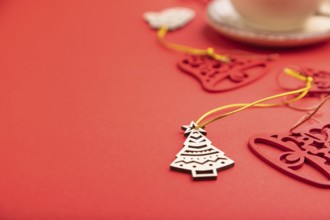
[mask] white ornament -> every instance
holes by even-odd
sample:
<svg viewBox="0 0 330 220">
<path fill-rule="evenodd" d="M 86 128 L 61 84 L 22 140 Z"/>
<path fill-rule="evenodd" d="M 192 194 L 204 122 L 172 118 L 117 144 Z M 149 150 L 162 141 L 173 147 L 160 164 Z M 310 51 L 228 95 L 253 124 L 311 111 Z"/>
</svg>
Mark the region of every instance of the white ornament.
<svg viewBox="0 0 330 220">
<path fill-rule="evenodd" d="M 176 8 L 171 8 L 163 10 L 159 12 L 145 12 L 143 16 L 145 21 L 148 22 L 152 29 L 159 29 L 164 26 L 169 30 L 174 30 L 183 27 L 193 19 L 195 15 L 195 13 L 192 9 L 180 7 L 174 7 Z"/>
<path fill-rule="evenodd" d="M 211 141 L 205 137 L 206 133 L 204 129 L 200 128 L 196 128 L 196 124 L 192 121 L 191 124 L 187 126 L 181 126 L 184 131 L 184 135 L 187 136 L 183 149 L 176 155 L 176 159 L 171 163 L 170 168 L 177 171 L 184 172 L 192 174 L 194 180 L 216 179 L 218 171 L 224 170 L 234 166 L 234 161 L 227 157 L 224 152 L 213 146 Z"/>
<path fill-rule="evenodd" d="M 326 16 L 330 16 L 330 1 L 326 0 L 323 0 L 323 1 L 318 11 L 319 14 Z"/>
</svg>

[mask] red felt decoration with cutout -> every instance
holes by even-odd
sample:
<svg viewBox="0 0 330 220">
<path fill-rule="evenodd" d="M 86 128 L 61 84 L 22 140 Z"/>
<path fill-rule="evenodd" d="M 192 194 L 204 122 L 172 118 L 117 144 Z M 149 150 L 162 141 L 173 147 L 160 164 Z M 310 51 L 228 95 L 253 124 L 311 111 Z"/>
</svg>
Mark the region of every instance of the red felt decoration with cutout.
<svg viewBox="0 0 330 220">
<path fill-rule="evenodd" d="M 266 74 L 269 70 L 269 61 L 273 60 L 272 56 L 265 56 L 261 59 L 245 59 L 235 56 L 231 56 L 229 62 L 225 62 L 217 60 L 207 56 L 193 55 L 186 55 L 186 57 L 179 61 L 178 65 L 180 69 L 196 78 L 201 84 L 204 90 L 211 92 L 222 92 L 238 88 L 250 83 L 258 79 Z"/>
<path fill-rule="evenodd" d="M 307 76 L 311 76 L 313 79 L 313 84 L 311 89 L 310 89 L 309 93 L 313 95 L 314 94 L 326 93 L 330 94 L 330 72 L 328 71 L 322 70 L 318 70 L 308 67 L 301 67 L 299 71 L 304 75 Z"/>
<path fill-rule="evenodd" d="M 318 186 L 330 188 L 330 124 L 326 124 L 318 128 L 314 127 L 310 127 L 300 132 L 293 132 L 278 134 L 267 134 L 255 135 L 249 139 L 249 145 L 251 150 L 264 161 L 288 175 L 304 182 Z"/>
</svg>

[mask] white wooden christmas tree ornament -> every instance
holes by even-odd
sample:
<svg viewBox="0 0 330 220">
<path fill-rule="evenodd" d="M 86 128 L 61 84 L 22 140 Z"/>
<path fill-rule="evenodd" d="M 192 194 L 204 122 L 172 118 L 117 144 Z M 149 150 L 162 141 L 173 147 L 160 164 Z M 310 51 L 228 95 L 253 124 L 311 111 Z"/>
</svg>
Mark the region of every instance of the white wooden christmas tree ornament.
<svg viewBox="0 0 330 220">
<path fill-rule="evenodd" d="M 184 131 L 184 135 L 187 136 L 183 149 L 176 155 L 176 159 L 171 163 L 170 168 L 174 170 L 182 172 L 191 173 L 194 180 L 213 179 L 217 179 L 217 172 L 234 166 L 234 161 L 229 158 L 225 156 L 224 152 L 213 146 L 211 141 L 205 137 L 206 133 L 204 129 L 200 128 L 196 128 L 196 124 L 193 122 L 188 126 L 181 126 Z"/>
</svg>

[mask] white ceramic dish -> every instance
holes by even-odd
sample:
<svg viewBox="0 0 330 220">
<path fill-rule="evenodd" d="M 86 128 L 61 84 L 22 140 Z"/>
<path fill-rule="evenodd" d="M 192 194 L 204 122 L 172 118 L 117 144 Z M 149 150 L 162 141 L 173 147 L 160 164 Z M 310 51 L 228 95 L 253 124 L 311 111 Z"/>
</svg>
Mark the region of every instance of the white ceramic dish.
<svg viewBox="0 0 330 220">
<path fill-rule="evenodd" d="M 210 3 L 207 8 L 207 20 L 211 27 L 225 36 L 238 41 L 250 44 L 262 46 L 281 47 L 291 47 L 309 45 L 328 40 L 330 39 L 330 17 L 325 15 L 315 15 L 308 19 L 308 20 L 303 28 L 298 30 L 287 32 L 269 32 L 253 29 L 245 25 L 242 19 L 229 0 L 217 0 Z"/>
</svg>

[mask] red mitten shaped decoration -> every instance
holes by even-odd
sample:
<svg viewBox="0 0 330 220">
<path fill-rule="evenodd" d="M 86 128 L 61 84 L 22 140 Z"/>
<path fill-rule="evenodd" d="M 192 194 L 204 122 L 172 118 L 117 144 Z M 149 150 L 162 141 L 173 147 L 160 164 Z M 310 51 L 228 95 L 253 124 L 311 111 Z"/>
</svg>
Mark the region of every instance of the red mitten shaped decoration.
<svg viewBox="0 0 330 220">
<path fill-rule="evenodd" d="M 263 134 L 254 136 L 249 139 L 249 145 L 251 150 L 264 161 L 288 175 L 304 182 L 318 186 L 330 188 L 330 124 L 327 124 L 319 128 L 311 127 L 303 131 L 279 134 Z"/>
<path fill-rule="evenodd" d="M 228 62 L 219 61 L 207 56 L 195 55 L 188 55 L 178 63 L 180 69 L 196 78 L 201 84 L 204 89 L 209 92 L 222 92 L 238 88 L 254 81 L 265 75 L 269 70 L 269 61 L 273 60 L 271 56 L 265 56 L 264 59 L 255 60 L 251 59 L 245 59 L 237 57 L 230 57 L 230 61 Z"/>
</svg>

